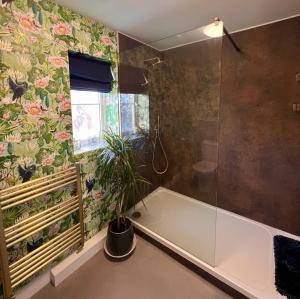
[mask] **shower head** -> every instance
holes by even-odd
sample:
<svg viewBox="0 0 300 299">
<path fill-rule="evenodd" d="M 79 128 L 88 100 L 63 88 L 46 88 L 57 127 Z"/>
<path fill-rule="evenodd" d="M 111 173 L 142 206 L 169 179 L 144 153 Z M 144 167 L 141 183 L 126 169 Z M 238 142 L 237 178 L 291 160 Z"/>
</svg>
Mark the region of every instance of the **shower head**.
<svg viewBox="0 0 300 299">
<path fill-rule="evenodd" d="M 144 64 L 147 66 L 151 66 L 154 67 L 154 66 L 163 62 L 160 57 L 155 57 L 151 58 L 144 60 Z"/>
<path fill-rule="evenodd" d="M 145 74 L 146 73 L 143 73 L 144 83 L 143 83 L 140 85 L 144 87 L 147 86 L 149 83 L 149 81 Z"/>
<path fill-rule="evenodd" d="M 154 66 L 159 64 L 163 62 L 160 57 L 157 56 L 155 57 L 144 60 L 144 64 L 148 67 L 150 67 L 154 68 Z M 149 85 L 149 80 L 146 75 L 147 71 L 145 68 L 146 73 L 144 72 L 143 74 L 144 82 L 140 85 L 144 87 L 148 85 Z"/>
</svg>

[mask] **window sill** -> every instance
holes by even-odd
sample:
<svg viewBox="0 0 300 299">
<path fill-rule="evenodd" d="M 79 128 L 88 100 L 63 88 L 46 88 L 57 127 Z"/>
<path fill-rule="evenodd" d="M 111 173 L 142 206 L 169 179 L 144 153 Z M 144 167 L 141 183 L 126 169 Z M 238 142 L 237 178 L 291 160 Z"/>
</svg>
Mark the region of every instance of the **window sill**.
<svg viewBox="0 0 300 299">
<path fill-rule="evenodd" d="M 81 149 L 74 149 L 74 155 L 81 155 L 87 153 L 89 153 L 95 151 L 100 150 L 104 148 L 106 144 L 104 141 L 101 141 L 100 143 L 93 145 L 95 146 L 91 145 L 86 145 L 79 148 Z"/>
<path fill-rule="evenodd" d="M 94 145 L 90 144 L 83 145 L 79 148 L 76 151 L 76 145 L 74 149 L 74 154 L 75 156 L 93 152 L 99 150 L 103 149 L 106 145 L 106 142 L 104 141 L 100 141 Z M 140 141 L 141 139 L 142 141 L 145 137 L 144 135 L 138 134 L 134 134 L 127 136 L 123 136 L 129 139 L 130 141 L 135 143 Z M 76 141 L 79 143 L 80 143 L 80 141 Z"/>
</svg>

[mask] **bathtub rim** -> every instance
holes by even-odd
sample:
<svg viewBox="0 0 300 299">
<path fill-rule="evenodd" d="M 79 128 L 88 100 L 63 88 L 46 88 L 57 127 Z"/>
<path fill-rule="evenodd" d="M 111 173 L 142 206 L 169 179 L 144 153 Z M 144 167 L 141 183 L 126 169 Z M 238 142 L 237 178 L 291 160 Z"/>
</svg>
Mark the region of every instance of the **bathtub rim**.
<svg viewBox="0 0 300 299">
<path fill-rule="evenodd" d="M 263 299 L 260 296 L 261 290 L 256 290 L 247 286 L 236 278 L 215 267 L 211 266 L 205 262 L 191 254 L 179 246 L 175 244 L 151 230 L 137 222 L 131 215 L 132 214 L 127 214 L 127 217 L 129 217 L 135 227 L 143 233 L 169 249 L 201 269 L 218 280 L 232 288 L 243 295 L 251 299 Z M 268 226 L 247 218 L 229 211 L 208 204 L 179 193 L 160 186 L 152 192 L 146 196 L 143 200 L 146 204 L 148 200 L 156 194 L 161 192 L 165 192 L 181 197 L 186 200 L 196 203 L 210 209 L 216 209 L 216 222 L 217 220 L 218 211 L 237 217 L 242 220 L 249 222 L 258 226 L 266 231 L 272 238 L 272 233 L 267 228 Z M 144 205 L 140 202 L 136 205 L 135 210 Z M 130 209 L 129 212 L 130 213 L 135 209 Z M 215 231 L 215 238 L 217 235 L 217 231 Z M 275 228 L 270 227 L 271 230 Z M 217 229 L 217 224 L 215 228 Z M 215 248 L 216 251 L 216 245 Z"/>
</svg>

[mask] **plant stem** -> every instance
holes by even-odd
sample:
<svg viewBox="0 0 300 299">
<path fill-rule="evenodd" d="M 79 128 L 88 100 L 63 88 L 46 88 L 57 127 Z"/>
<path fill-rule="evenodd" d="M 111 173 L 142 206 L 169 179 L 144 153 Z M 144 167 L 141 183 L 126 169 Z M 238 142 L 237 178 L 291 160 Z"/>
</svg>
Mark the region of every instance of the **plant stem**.
<svg viewBox="0 0 300 299">
<path fill-rule="evenodd" d="M 117 231 L 120 232 L 120 219 L 121 218 L 117 217 Z"/>
</svg>

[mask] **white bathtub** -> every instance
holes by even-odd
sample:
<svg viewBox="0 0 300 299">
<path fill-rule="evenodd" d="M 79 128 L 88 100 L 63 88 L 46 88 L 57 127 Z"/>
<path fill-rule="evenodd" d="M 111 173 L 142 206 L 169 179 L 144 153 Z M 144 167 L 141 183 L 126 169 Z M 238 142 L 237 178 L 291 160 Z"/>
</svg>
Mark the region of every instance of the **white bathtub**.
<svg viewBox="0 0 300 299">
<path fill-rule="evenodd" d="M 273 235 L 281 234 L 299 240 L 300 238 L 219 208 L 214 207 L 172 191 L 160 187 L 150 194 L 144 199 L 147 209 L 140 202 L 135 209 L 143 215 L 139 218 L 130 217 L 135 226 L 148 235 L 166 246 L 178 254 L 184 257 L 217 278 L 250 298 L 269 299 L 285 298 L 276 291 L 274 283 L 274 272 Z M 129 211 L 129 216 L 133 213 Z"/>
</svg>

